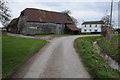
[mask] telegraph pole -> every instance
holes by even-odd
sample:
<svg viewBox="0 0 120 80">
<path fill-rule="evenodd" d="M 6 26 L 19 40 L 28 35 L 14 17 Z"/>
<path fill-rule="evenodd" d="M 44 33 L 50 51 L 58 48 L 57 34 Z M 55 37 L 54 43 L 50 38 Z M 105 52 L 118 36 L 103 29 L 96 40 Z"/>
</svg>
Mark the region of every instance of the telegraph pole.
<svg viewBox="0 0 120 80">
<path fill-rule="evenodd" d="M 110 18 L 110 27 L 112 27 L 112 16 L 113 4 L 113 0 L 111 0 L 111 7 Z"/>
</svg>

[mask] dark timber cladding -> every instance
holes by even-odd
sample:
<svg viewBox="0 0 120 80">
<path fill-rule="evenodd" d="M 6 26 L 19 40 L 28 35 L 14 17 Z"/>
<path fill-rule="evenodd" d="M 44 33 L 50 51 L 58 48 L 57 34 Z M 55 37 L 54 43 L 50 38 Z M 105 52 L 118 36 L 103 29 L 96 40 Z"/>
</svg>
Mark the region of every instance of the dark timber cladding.
<svg viewBox="0 0 120 80">
<path fill-rule="evenodd" d="M 12 20 L 8 25 L 8 27 L 6 27 L 7 32 L 19 33 L 18 32 L 17 25 L 19 18 L 16 18 Z"/>
<path fill-rule="evenodd" d="M 69 15 L 65 13 L 56 12 L 43 10 L 31 8 L 26 8 L 26 9 L 22 11 L 20 17 L 19 16 L 18 27 L 17 25 L 19 33 L 24 34 L 64 34 L 66 31 L 71 32 L 75 32 L 80 30 L 74 25 L 73 21 Z"/>
</svg>

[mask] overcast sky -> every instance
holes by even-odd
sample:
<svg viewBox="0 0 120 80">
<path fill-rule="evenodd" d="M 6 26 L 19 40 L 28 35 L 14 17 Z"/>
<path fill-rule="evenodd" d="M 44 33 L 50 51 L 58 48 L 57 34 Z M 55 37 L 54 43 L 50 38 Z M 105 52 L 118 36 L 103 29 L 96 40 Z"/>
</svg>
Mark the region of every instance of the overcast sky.
<svg viewBox="0 0 120 80">
<path fill-rule="evenodd" d="M 71 12 L 71 16 L 72 16 L 78 20 L 79 24 L 78 23 L 77 27 L 80 27 L 82 22 L 84 21 L 82 20 L 87 21 L 92 21 L 101 20 L 101 18 L 107 14 L 110 14 L 110 1 L 112 0 L 73 0 L 75 1 L 71 0 L 41 0 L 43 1 L 39 0 L 8 0 L 8 2 L 7 6 L 10 8 L 11 12 L 11 17 L 12 15 L 11 19 L 19 17 L 21 11 L 25 9 L 26 8 L 34 8 L 47 10 L 51 11 L 55 11 L 60 12 L 66 10 L 70 10 Z M 114 0 L 113 16 L 113 19 L 116 23 L 117 26 L 118 16 L 118 1 L 120 0 Z"/>
</svg>

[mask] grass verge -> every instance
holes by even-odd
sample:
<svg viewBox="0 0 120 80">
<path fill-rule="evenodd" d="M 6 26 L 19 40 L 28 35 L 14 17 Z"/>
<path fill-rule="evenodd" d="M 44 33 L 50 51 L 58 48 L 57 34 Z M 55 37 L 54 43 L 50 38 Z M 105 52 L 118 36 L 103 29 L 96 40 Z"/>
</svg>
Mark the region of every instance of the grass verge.
<svg viewBox="0 0 120 80">
<path fill-rule="evenodd" d="M 44 40 L 31 39 L 23 38 L 22 38 L 7 36 L 3 36 L 2 39 L 2 77 L 4 78 L 6 77 L 12 73 L 13 69 L 17 67 L 17 65 L 21 64 L 23 62 L 31 56 L 41 48 L 48 42 Z"/>
<path fill-rule="evenodd" d="M 117 46 L 120 45 L 116 42 L 119 42 L 116 40 L 119 40 L 119 36 L 113 36 L 110 41 L 103 38 L 103 39 L 98 40 L 98 44 L 103 52 L 103 53 L 107 53 L 110 57 L 111 55 L 111 58 L 115 59 L 119 64 L 120 62 L 120 54 L 119 50 L 120 52 L 120 47 Z"/>
<path fill-rule="evenodd" d="M 120 73 L 116 70 L 111 68 L 112 67 L 109 67 L 105 61 L 106 60 L 104 60 L 95 52 L 96 50 L 95 46 L 93 46 L 92 41 L 96 40 L 100 38 L 99 36 L 95 36 L 91 37 L 85 37 L 77 38 L 75 41 L 75 46 L 76 50 L 81 58 L 82 58 L 82 61 L 87 68 L 88 68 L 88 72 L 90 73 L 93 78 L 118 78 L 120 77 Z"/>
</svg>

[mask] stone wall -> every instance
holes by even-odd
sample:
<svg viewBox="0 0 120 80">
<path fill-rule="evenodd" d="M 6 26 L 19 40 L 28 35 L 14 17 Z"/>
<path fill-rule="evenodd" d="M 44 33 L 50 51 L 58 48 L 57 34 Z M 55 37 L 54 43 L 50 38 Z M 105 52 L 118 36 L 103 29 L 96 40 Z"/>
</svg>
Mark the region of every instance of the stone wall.
<svg viewBox="0 0 120 80">
<path fill-rule="evenodd" d="M 112 33 L 112 27 L 108 26 L 102 26 L 101 31 L 101 35 L 104 37 L 109 38 Z"/>
</svg>

